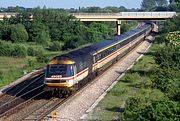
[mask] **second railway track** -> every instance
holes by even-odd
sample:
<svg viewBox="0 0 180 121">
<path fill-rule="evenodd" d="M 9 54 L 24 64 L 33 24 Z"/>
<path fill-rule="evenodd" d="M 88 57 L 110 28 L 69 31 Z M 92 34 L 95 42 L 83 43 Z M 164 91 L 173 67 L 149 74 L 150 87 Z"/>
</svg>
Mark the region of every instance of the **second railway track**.
<svg viewBox="0 0 180 121">
<path fill-rule="evenodd" d="M 31 96 L 27 96 L 31 94 L 32 96 L 34 95 L 30 93 L 33 93 L 34 89 L 38 88 L 39 86 L 43 84 L 43 82 L 44 74 L 42 73 L 40 74 L 32 75 L 31 77 L 12 87 L 8 90 L 7 91 L 2 93 L 0 96 L 0 117 L 2 117 L 8 113 L 8 111 L 9 111 L 15 107 L 23 102 L 24 102 L 29 98 L 31 98 Z"/>
</svg>

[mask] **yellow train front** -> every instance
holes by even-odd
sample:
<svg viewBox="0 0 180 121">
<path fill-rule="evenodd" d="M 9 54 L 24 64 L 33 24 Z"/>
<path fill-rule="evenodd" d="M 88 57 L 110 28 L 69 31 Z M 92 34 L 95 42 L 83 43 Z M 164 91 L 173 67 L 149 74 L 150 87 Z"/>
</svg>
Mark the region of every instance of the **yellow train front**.
<svg viewBox="0 0 180 121">
<path fill-rule="evenodd" d="M 45 80 L 44 83 L 46 84 L 46 88 L 47 89 L 54 90 L 52 89 L 58 88 L 63 89 L 61 90 L 71 87 L 74 83 L 74 66 L 75 62 L 74 61 L 69 59 L 70 58 L 60 57 L 56 56 L 58 57 L 53 58 L 48 64 L 46 68 Z M 51 87 L 49 88 L 47 88 L 47 87 Z"/>
</svg>

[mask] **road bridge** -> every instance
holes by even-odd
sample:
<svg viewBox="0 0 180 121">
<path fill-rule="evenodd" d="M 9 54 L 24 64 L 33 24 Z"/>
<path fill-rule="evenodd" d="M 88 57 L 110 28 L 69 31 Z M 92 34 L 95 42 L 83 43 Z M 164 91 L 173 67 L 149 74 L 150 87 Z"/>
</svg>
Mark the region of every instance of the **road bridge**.
<svg viewBox="0 0 180 121">
<path fill-rule="evenodd" d="M 109 21 L 126 20 L 165 20 L 171 18 L 175 15 L 176 15 L 176 12 L 122 12 L 118 13 L 72 13 L 73 17 L 74 16 L 78 19 L 80 19 L 80 21 Z"/>
<path fill-rule="evenodd" d="M 73 17 L 74 16 L 81 21 L 115 21 L 117 24 L 117 34 L 120 35 L 121 31 L 120 32 L 121 28 L 121 21 L 134 20 L 142 20 L 140 21 L 145 20 L 143 21 L 147 20 L 152 21 L 166 20 L 172 18 L 175 14 L 176 16 L 176 12 L 121 12 L 119 13 L 72 13 Z"/>
</svg>

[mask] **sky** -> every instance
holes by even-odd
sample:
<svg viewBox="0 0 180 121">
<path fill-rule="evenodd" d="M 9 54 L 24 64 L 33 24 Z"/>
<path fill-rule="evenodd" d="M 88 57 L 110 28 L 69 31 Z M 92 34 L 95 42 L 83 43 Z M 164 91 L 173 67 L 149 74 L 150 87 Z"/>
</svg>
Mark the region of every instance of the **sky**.
<svg viewBox="0 0 180 121">
<path fill-rule="evenodd" d="M 20 6 L 30 8 L 36 7 L 38 6 L 43 7 L 44 5 L 48 8 L 73 8 L 86 7 L 95 6 L 100 7 L 115 6 L 120 7 L 118 6 L 123 6 L 127 8 L 140 8 L 140 5 L 142 0 L 0 0 L 0 7 L 5 7 L 5 8 L 9 6 Z"/>
</svg>

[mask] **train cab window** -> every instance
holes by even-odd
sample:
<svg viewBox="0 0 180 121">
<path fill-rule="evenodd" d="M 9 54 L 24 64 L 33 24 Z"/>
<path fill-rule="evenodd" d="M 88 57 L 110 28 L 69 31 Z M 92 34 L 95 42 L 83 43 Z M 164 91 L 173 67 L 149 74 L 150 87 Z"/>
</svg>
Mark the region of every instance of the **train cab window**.
<svg viewBox="0 0 180 121">
<path fill-rule="evenodd" d="M 52 74 L 57 74 L 62 76 L 63 77 L 73 76 L 74 74 L 74 67 L 73 69 L 74 66 L 70 64 L 71 65 L 50 65 L 49 68 L 49 74 L 54 75 Z"/>
<path fill-rule="evenodd" d="M 58 73 L 65 74 L 67 69 L 67 66 L 65 65 L 52 65 L 51 67 L 50 65 L 49 72 L 52 73 Z"/>
</svg>

